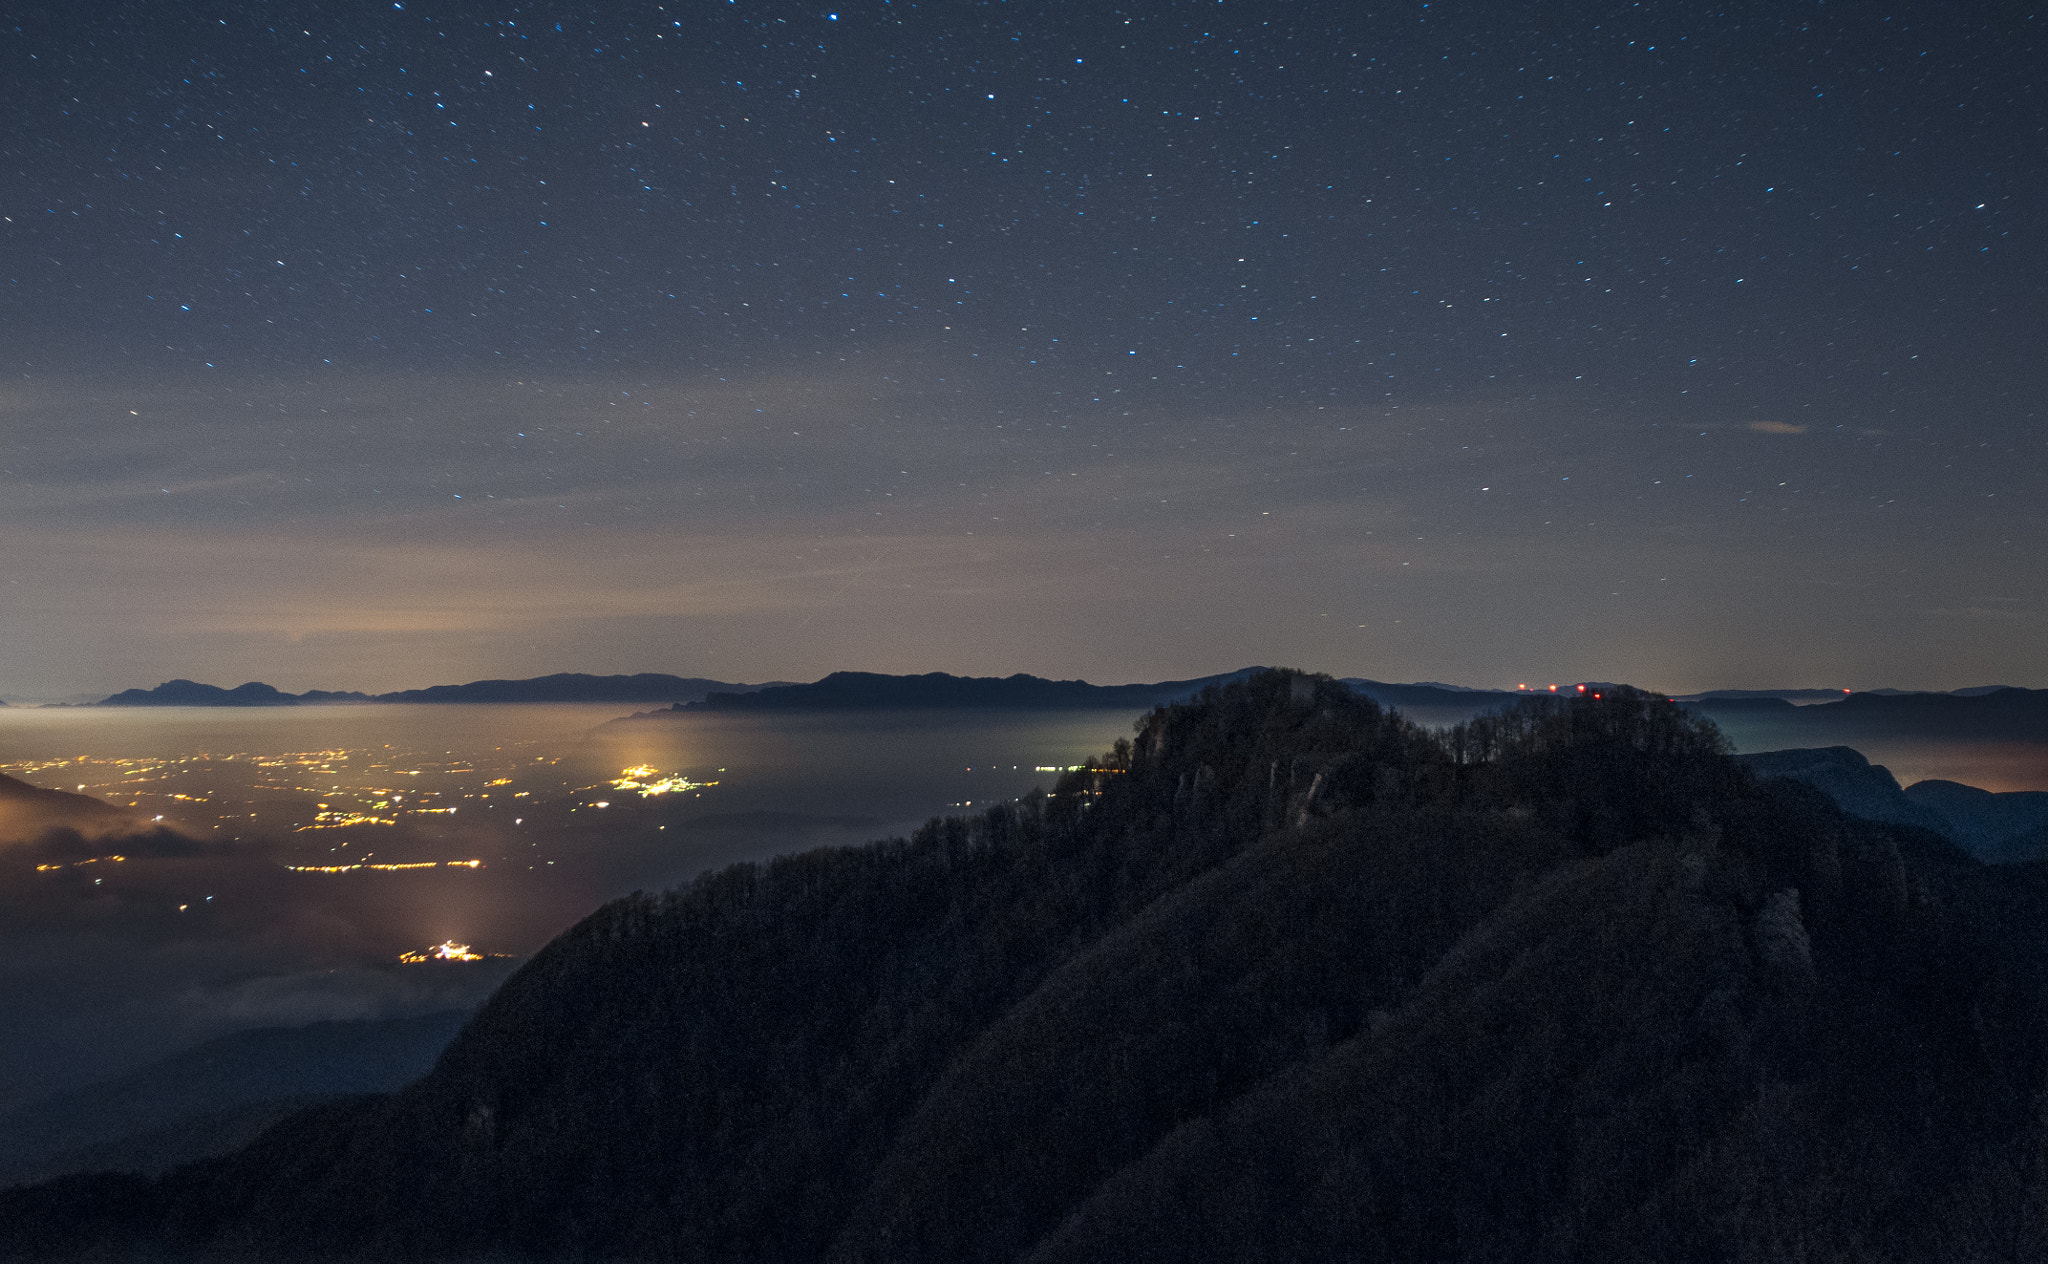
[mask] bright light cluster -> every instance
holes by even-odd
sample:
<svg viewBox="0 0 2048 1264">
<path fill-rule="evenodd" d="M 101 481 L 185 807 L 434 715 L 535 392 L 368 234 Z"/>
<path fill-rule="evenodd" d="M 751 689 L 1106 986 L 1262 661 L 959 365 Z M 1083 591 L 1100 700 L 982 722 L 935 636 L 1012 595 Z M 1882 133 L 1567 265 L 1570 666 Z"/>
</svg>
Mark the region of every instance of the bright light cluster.
<svg viewBox="0 0 2048 1264">
<path fill-rule="evenodd" d="M 464 861 L 388 863 L 358 863 L 338 865 L 284 865 L 286 869 L 296 872 L 305 872 L 329 874 L 351 872 L 361 870 L 384 871 L 405 871 L 441 867 L 478 869 L 484 864 L 479 858 Z"/>
<path fill-rule="evenodd" d="M 653 766 L 639 765 L 622 770 L 622 776 L 609 783 L 616 789 L 634 791 L 644 797 L 695 790 L 719 783 L 713 782 L 693 782 L 679 774 L 662 777 Z M 609 806 L 604 803 L 593 806 Z"/>
<path fill-rule="evenodd" d="M 229 837 L 251 828 L 303 831 L 394 824 L 407 817 L 454 816 L 460 808 L 490 809 L 496 799 L 529 796 L 531 791 L 509 792 L 515 774 L 551 769 L 558 759 L 532 753 L 533 742 L 502 746 L 483 761 L 455 757 L 453 752 L 406 751 L 386 746 L 291 752 L 198 752 L 177 758 L 88 758 L 0 762 L 0 773 L 29 778 L 147 813 L 174 812 L 184 828 L 211 826 Z"/>
<path fill-rule="evenodd" d="M 122 855 L 110 855 L 103 857 L 92 857 L 71 862 L 65 862 L 38 864 L 36 868 L 36 872 L 45 872 L 59 870 L 66 867 L 73 867 L 98 863 L 102 860 L 116 862 L 125 862 L 126 857 Z"/>
<path fill-rule="evenodd" d="M 342 828 L 358 825 L 396 825 L 396 819 L 358 812 L 337 810 L 321 810 L 313 823 L 296 827 L 295 832 L 303 832 L 309 830 Z"/>
<path fill-rule="evenodd" d="M 485 959 L 484 955 L 472 951 L 470 946 L 450 940 L 425 950 L 404 953 L 398 958 L 402 963 L 415 964 L 436 960 L 445 961 L 479 961 Z"/>
</svg>

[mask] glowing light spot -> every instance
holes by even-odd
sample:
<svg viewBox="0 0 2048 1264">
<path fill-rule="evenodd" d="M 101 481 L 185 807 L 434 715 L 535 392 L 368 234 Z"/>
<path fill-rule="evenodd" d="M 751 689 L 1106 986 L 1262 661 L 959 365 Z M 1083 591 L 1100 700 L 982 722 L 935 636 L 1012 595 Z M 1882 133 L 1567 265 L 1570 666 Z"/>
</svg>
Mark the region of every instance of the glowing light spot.
<svg viewBox="0 0 2048 1264">
<path fill-rule="evenodd" d="M 717 782 L 694 782 L 679 774 L 663 777 L 654 766 L 638 765 L 621 770 L 623 775 L 609 783 L 613 788 L 636 792 L 641 798 L 701 789 Z M 610 806 L 606 801 L 591 805 L 600 808 Z"/>
<path fill-rule="evenodd" d="M 485 959 L 484 955 L 472 951 L 470 945 L 457 943 L 450 940 L 425 950 L 401 954 L 399 960 L 404 963 L 415 964 L 436 960 L 445 961 L 479 961 Z"/>
</svg>

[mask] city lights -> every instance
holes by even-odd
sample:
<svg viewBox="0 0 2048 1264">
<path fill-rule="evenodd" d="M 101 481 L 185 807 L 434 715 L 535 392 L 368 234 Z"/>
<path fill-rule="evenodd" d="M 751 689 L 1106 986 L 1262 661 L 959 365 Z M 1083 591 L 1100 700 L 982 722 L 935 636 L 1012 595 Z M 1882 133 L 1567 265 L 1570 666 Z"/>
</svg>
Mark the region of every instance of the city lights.
<svg viewBox="0 0 2048 1264">
<path fill-rule="evenodd" d="M 637 792 L 642 798 L 696 790 L 717 784 L 717 782 L 694 782 L 679 774 L 662 777 L 656 768 L 648 765 L 640 765 L 624 769 L 620 777 L 610 782 L 611 786 L 617 789 Z M 605 807 L 607 803 L 597 803 L 592 806 Z"/>
</svg>

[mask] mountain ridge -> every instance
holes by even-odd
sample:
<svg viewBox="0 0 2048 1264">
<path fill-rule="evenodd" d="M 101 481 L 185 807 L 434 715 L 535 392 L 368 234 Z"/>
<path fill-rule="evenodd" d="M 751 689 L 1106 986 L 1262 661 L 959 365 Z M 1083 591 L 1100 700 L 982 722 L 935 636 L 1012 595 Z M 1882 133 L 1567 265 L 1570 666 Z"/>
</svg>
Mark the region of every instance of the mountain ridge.
<svg viewBox="0 0 2048 1264">
<path fill-rule="evenodd" d="M 1074 686 L 1086 681 L 1054 681 L 1021 673 L 1006 677 L 962 677 L 939 673 L 900 675 L 838 671 L 809 684 L 780 681 L 746 684 L 658 673 L 602 676 L 567 672 L 522 679 L 489 679 L 372 694 L 359 691 L 309 690 L 295 695 L 256 680 L 229 689 L 178 677 L 149 689 L 129 688 L 92 703 L 51 705 L 128 706 L 273 706 L 364 702 L 409 703 L 654 702 L 697 704 L 697 709 L 751 709 L 765 704 L 704 703 L 713 694 L 750 694 L 775 690 L 810 690 L 819 703 L 835 709 L 855 703 L 826 701 L 835 689 L 845 692 L 856 683 L 929 681 L 1030 682 Z M 1979 686 L 1949 691 L 1779 689 L 1775 690 L 1720 689 L 1673 697 L 1707 711 L 1792 706 L 1825 706 L 1854 699 L 1861 706 L 1936 708 L 1943 704 L 1908 700 L 1965 699 L 2012 694 L 2037 703 L 2048 691 L 2005 686 Z M 1431 681 L 1402 684 L 1348 676 L 1342 682 L 1388 705 L 1468 707 L 1479 701 L 1502 704 L 1558 690 L 1494 689 Z M 1145 689 L 1196 688 L 1265 669 L 1253 667 L 1189 680 L 1088 688 L 1129 690 L 1138 698 Z M 1622 687 L 1605 681 L 1562 686 L 1564 694 Z"/>
<path fill-rule="evenodd" d="M 1997 864 L 2048 859 L 2048 791 L 1995 792 L 1942 779 L 1923 780 L 1902 788 L 1889 769 L 1872 763 L 1856 749 L 1839 745 L 1823 748 L 1797 748 L 1738 755 L 1736 759 L 1760 778 L 1796 780 L 1815 787 L 1848 813 L 1868 820 L 1907 825 L 1939 834 L 1983 862 Z"/>
<path fill-rule="evenodd" d="M 765 687 L 659 673 L 601 676 L 579 673 L 557 673 L 528 679 L 485 679 L 458 685 L 440 685 L 373 695 L 356 691 L 313 690 L 293 695 L 258 681 L 229 689 L 178 678 L 149 689 L 126 689 L 89 706 L 111 707 L 188 706 L 220 707 L 313 705 L 343 703 L 400 703 L 405 704 L 603 702 L 638 703 L 693 700 L 712 690 L 745 691 Z"/>
<path fill-rule="evenodd" d="M 1113 686 L 1094 685 L 1082 680 L 1052 680 L 1021 673 L 1006 677 L 964 677 L 941 673 L 901 676 L 861 672 L 835 672 L 812 684 L 767 687 L 743 694 L 714 691 L 697 703 L 677 704 L 675 710 L 685 712 L 820 711 L 935 708 L 1042 709 L 1108 707 L 1140 709 L 1177 701 L 1210 687 L 1238 681 L 1268 669 L 1253 667 L 1223 674 L 1188 680 Z"/>
<path fill-rule="evenodd" d="M 1982 866 L 1932 832 L 1849 817 L 1808 785 L 1753 777 L 1698 715 L 1635 691 L 1538 701 L 1431 734 L 1331 679 L 1270 671 L 1152 712 L 1136 736 L 1038 796 L 893 839 L 722 869 L 668 893 L 612 901 L 532 957 L 468 1023 L 426 1078 L 396 1094 L 324 1105 L 280 1123 L 246 1149 L 157 1178 L 79 1177 L 0 1193 L 0 1254 L 45 1258 L 816 1260 L 820 1261 L 1386 1259 L 1577 1261 L 1820 1257 L 1847 1241 L 1873 1261 L 1992 1257 L 2048 1193 L 2036 1092 L 2048 1059 L 2048 866 Z"/>
</svg>

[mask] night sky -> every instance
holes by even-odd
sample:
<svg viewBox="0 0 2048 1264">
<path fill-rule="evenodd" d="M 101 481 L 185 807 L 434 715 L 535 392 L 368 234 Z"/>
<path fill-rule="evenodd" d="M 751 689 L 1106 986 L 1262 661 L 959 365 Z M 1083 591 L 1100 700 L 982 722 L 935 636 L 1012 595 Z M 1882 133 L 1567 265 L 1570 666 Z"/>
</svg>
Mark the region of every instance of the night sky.
<svg viewBox="0 0 2048 1264">
<path fill-rule="evenodd" d="M 845 4 L 23 3 L 0 27 L 0 698 L 98 694 L 172 678 L 374 690 L 568 670 L 807 680 L 837 668 L 1161 680 L 1269 663 L 1398 681 L 1627 680 L 1653 687 L 2048 685 L 2048 418 L 2046 16 L 2022 3 L 849 3 Z"/>
</svg>

